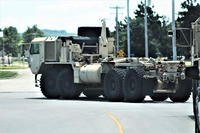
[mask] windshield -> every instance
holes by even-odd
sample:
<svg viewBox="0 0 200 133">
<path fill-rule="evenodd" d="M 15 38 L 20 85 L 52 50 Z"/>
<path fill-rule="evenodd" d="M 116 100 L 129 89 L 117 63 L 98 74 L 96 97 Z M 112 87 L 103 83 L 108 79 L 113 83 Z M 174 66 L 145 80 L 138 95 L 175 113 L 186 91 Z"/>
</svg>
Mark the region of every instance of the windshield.
<svg viewBox="0 0 200 133">
<path fill-rule="evenodd" d="M 30 50 L 30 54 L 39 54 L 40 53 L 39 46 L 41 44 L 37 43 L 32 43 L 31 46 Z"/>
</svg>

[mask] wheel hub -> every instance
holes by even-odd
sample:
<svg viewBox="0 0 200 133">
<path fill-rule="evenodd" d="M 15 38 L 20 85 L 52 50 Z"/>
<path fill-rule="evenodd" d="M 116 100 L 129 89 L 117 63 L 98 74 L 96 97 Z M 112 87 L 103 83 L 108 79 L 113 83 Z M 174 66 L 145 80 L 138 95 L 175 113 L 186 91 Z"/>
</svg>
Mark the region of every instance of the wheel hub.
<svg viewBox="0 0 200 133">
<path fill-rule="evenodd" d="M 111 82 L 111 88 L 114 92 L 115 88 L 115 81 L 113 79 Z"/>
<path fill-rule="evenodd" d="M 129 82 L 130 87 L 130 91 L 134 91 L 135 89 L 135 80 L 133 79 L 132 78 Z M 132 81 L 132 82 L 131 83 L 131 81 Z"/>
</svg>

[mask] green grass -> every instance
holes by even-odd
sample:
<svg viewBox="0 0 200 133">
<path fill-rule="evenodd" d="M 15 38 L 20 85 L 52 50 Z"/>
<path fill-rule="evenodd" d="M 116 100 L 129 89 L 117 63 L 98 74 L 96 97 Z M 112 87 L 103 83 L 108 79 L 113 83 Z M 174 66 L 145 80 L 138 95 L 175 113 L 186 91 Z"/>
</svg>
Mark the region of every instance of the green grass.
<svg viewBox="0 0 200 133">
<path fill-rule="evenodd" d="M 19 74 L 17 72 L 11 71 L 0 71 L 0 79 L 7 79 L 14 78 Z"/>
<path fill-rule="evenodd" d="M 19 61 L 16 61 L 11 64 L 9 65 L 2 65 L 1 63 L 0 67 L 0 71 L 2 68 L 3 70 L 12 69 L 24 69 L 28 68 L 28 63 Z"/>
</svg>

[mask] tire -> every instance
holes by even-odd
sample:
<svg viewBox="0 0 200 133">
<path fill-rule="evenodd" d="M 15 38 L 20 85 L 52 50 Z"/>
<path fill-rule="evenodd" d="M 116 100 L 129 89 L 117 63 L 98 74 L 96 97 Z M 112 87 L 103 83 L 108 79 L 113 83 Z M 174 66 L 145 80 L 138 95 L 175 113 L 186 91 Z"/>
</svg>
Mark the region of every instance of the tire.
<svg viewBox="0 0 200 133">
<path fill-rule="evenodd" d="M 58 72 L 59 71 L 55 68 L 51 68 L 53 69 L 49 69 L 46 73 L 42 74 L 40 81 L 40 86 L 42 94 L 47 98 L 52 99 L 59 98 L 60 94 L 59 96 L 59 90 L 56 85 L 56 79 Z"/>
<path fill-rule="evenodd" d="M 191 94 L 192 88 L 192 81 L 190 79 L 180 80 L 179 78 L 177 88 L 175 93 L 169 95 L 169 98 L 174 102 L 186 102 L 189 98 Z"/>
<path fill-rule="evenodd" d="M 159 102 L 164 101 L 168 98 L 168 94 L 164 93 L 154 93 L 151 95 L 150 96 L 153 101 L 155 101 Z M 157 82 L 157 78 L 155 78 L 153 79 L 154 85 L 157 85 L 158 81 Z"/>
<path fill-rule="evenodd" d="M 193 108 L 195 120 L 195 133 L 200 133 L 200 94 L 199 96 L 200 92 L 200 89 L 198 89 L 198 81 L 197 80 L 193 80 Z"/>
<path fill-rule="evenodd" d="M 168 94 L 160 93 L 155 93 L 151 96 L 150 96 L 153 101 L 160 101 L 158 102 L 164 101 L 168 98 Z"/>
<path fill-rule="evenodd" d="M 142 102 L 144 100 L 145 96 L 143 94 L 142 82 L 144 73 L 143 71 L 138 69 L 139 70 L 128 70 L 124 79 L 123 87 L 124 97 L 124 101 L 131 102 Z"/>
<path fill-rule="evenodd" d="M 82 91 L 81 87 L 75 84 L 74 83 L 73 71 L 71 71 L 73 70 L 69 67 L 65 68 L 62 68 L 60 72 L 58 74 L 56 82 L 57 84 L 58 89 L 59 87 L 60 92 L 60 96 L 65 99 L 71 99 L 78 98 L 80 94 Z"/>
<path fill-rule="evenodd" d="M 104 82 L 103 81 L 104 85 L 104 94 L 105 98 L 109 100 L 110 101 L 122 101 L 123 99 L 123 89 L 122 91 L 123 84 L 122 86 L 125 73 L 125 70 L 121 69 L 113 69 L 111 70 L 105 75 Z"/>
</svg>

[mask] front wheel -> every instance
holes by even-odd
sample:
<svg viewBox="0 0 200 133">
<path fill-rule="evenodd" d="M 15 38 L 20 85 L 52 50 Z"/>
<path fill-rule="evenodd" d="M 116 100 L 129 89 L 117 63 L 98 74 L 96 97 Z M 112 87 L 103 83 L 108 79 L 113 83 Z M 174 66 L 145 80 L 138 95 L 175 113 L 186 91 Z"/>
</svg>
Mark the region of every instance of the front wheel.
<svg viewBox="0 0 200 133">
<path fill-rule="evenodd" d="M 59 96 L 59 91 L 56 85 L 56 79 L 58 72 L 59 71 L 55 68 L 50 68 L 52 69 L 49 69 L 46 73 L 42 74 L 40 81 L 40 86 L 42 94 L 47 98 L 52 99 L 59 98 L 60 94 Z"/>
<path fill-rule="evenodd" d="M 67 99 L 71 99 L 79 97 L 79 96 L 81 92 L 82 91 L 80 87 L 79 87 L 75 84 L 74 83 L 73 70 L 69 67 L 65 67 L 67 68 L 62 68 L 60 72 L 58 74 L 57 80 L 56 80 L 58 88 L 59 88 L 61 97 Z"/>
</svg>

